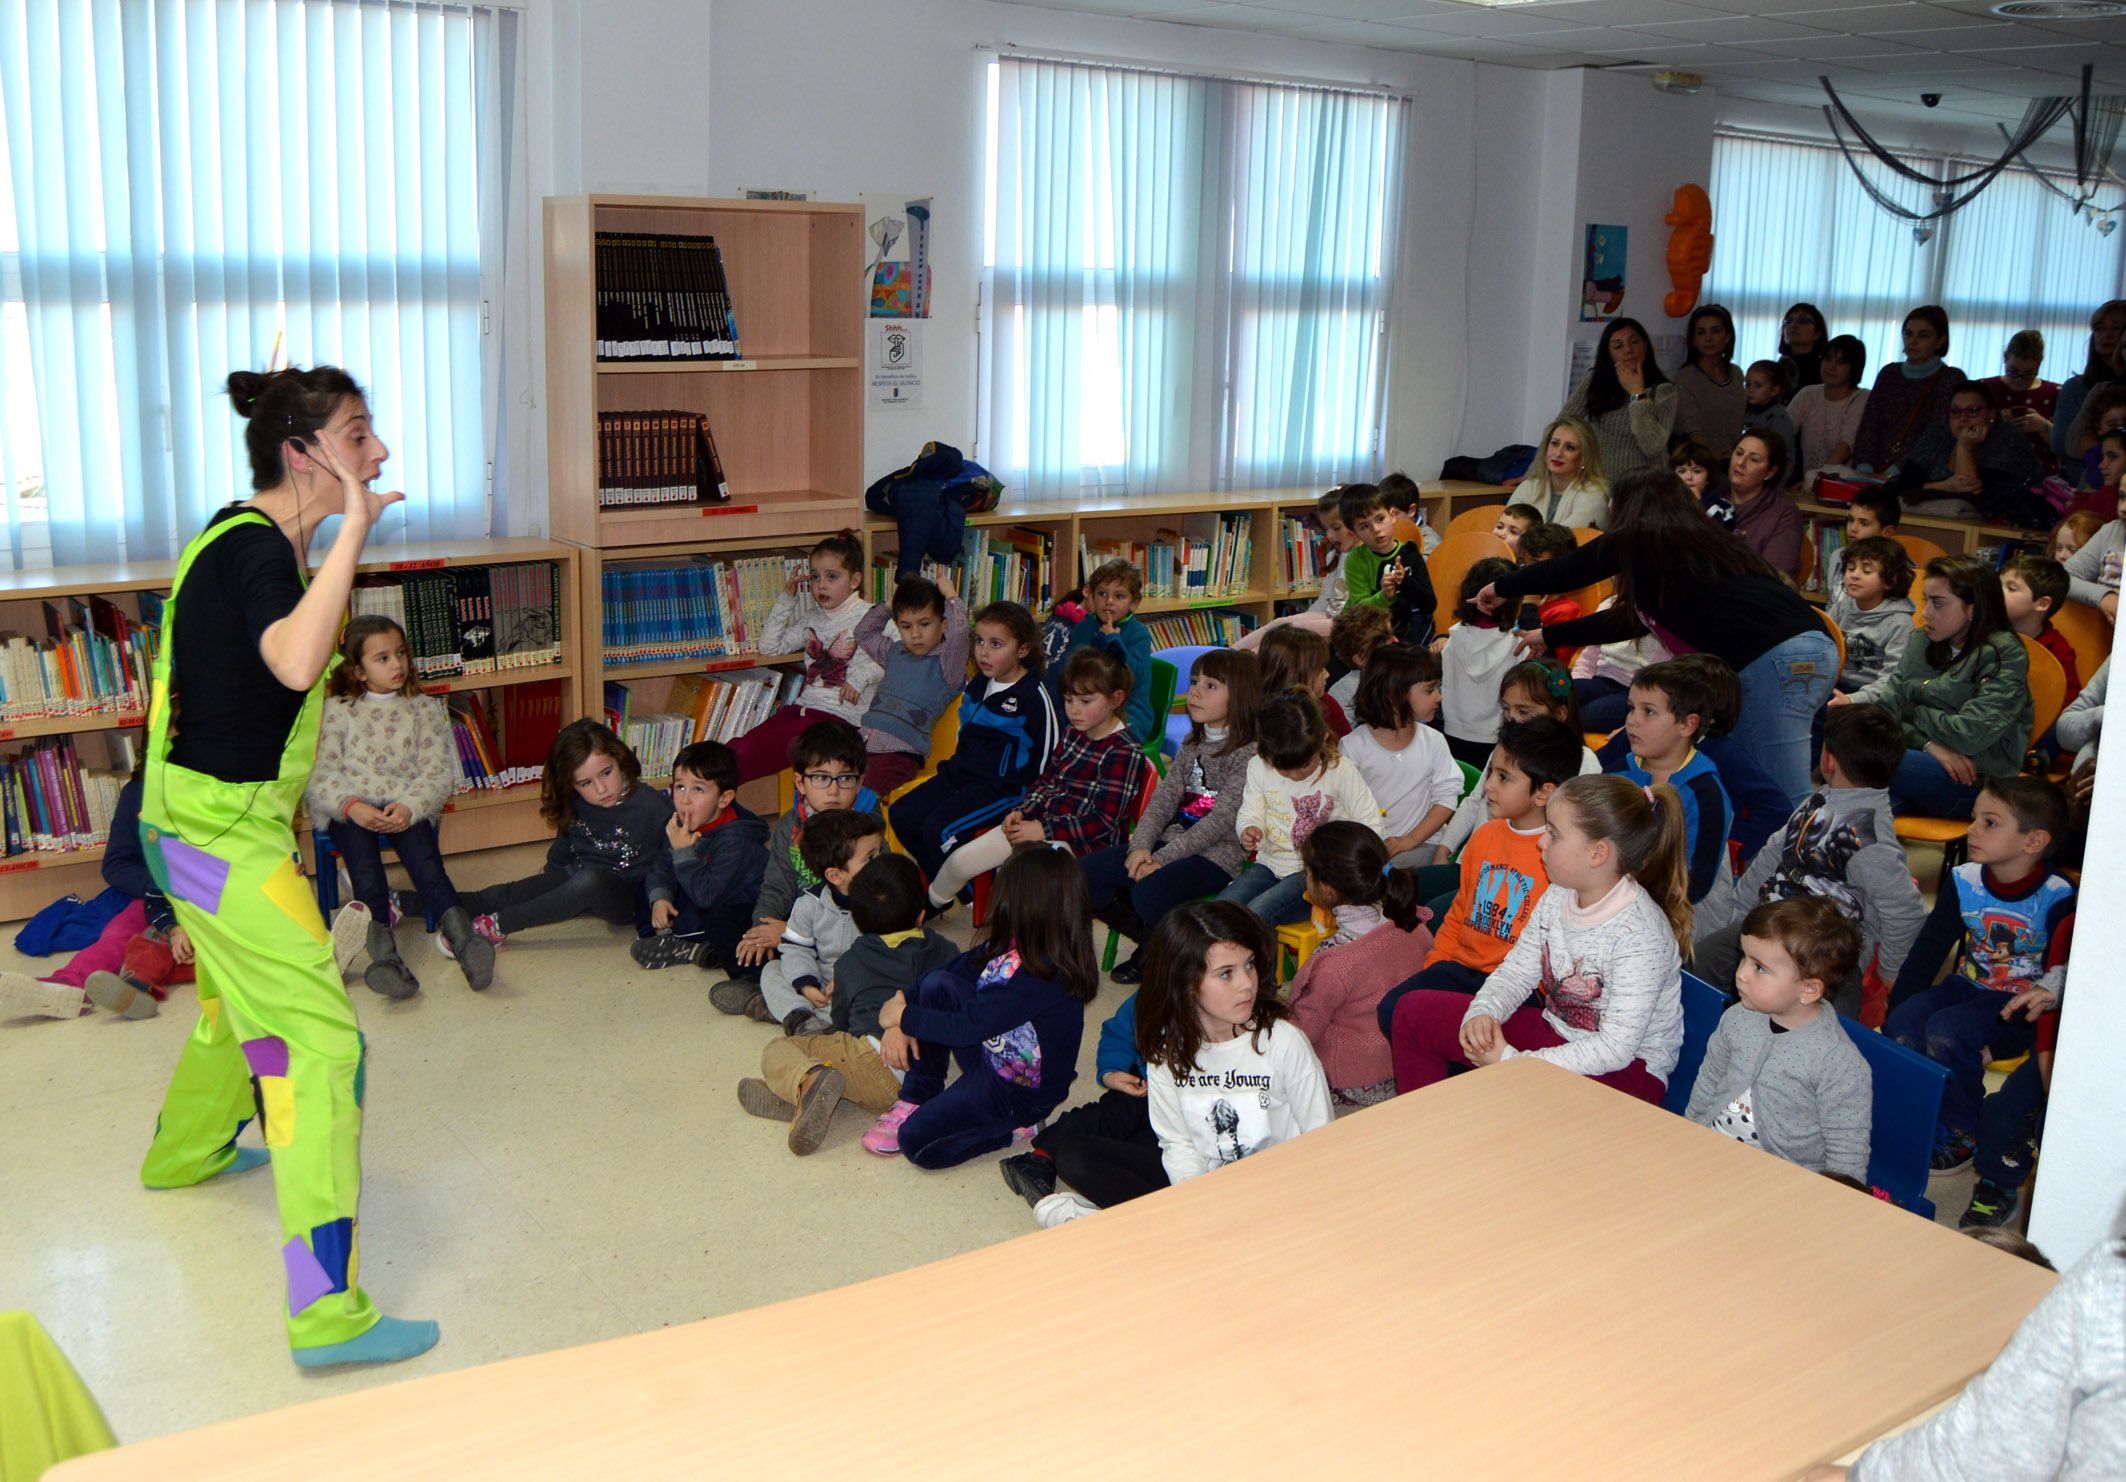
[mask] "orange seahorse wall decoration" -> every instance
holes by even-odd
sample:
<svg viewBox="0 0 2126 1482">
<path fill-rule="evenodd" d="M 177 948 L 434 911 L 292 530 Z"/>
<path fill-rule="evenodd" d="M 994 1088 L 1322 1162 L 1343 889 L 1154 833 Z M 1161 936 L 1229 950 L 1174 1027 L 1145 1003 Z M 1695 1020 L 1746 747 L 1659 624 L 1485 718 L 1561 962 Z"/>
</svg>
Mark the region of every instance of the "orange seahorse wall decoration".
<svg viewBox="0 0 2126 1482">
<path fill-rule="evenodd" d="M 1711 231 L 1712 218 L 1708 195 L 1701 186 L 1687 185 L 1676 189 L 1673 207 L 1664 220 L 1672 229 L 1667 250 L 1667 264 L 1674 289 L 1664 297 L 1664 308 L 1669 317 L 1682 318 L 1697 304 L 1703 277 L 1709 267 L 1714 241 Z"/>
</svg>

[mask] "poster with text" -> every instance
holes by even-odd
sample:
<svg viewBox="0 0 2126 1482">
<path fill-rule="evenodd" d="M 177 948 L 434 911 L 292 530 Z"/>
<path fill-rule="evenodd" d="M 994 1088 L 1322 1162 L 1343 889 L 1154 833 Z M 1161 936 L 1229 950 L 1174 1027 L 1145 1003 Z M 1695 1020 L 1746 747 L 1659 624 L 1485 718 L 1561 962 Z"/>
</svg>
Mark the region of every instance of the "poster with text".
<svg viewBox="0 0 2126 1482">
<path fill-rule="evenodd" d="M 1586 229 L 1580 312 L 1581 322 L 1600 322 L 1616 316 L 1625 297 L 1628 228 L 1620 225 L 1589 224 Z"/>
</svg>

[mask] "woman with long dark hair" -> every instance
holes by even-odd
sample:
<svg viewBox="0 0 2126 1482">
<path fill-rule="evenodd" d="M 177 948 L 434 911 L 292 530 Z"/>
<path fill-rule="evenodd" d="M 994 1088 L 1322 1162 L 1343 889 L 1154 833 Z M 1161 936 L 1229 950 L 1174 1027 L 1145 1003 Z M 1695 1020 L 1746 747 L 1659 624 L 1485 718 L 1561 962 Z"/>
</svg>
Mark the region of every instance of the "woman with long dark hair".
<svg viewBox="0 0 2126 1482">
<path fill-rule="evenodd" d="M 1583 618 L 1523 632 L 1522 644 L 1535 657 L 1551 649 L 1626 640 L 1651 632 L 1673 653 L 1707 652 L 1727 663 L 1740 678 L 1745 723 L 1738 736 L 1794 804 L 1807 794 L 1810 784 L 1810 722 L 1832 691 L 1838 669 L 1835 644 L 1816 613 L 1764 559 L 1707 519 L 1684 485 L 1670 472 L 1648 470 L 1614 484 L 1612 517 L 1608 533 L 1564 556 L 1519 568 L 1476 595 L 1476 604 L 1493 612 L 1531 593 L 1569 592 L 1611 577 L 1616 583 L 1615 605 Z"/>
<path fill-rule="evenodd" d="M 2097 386 L 2126 378 L 2126 356 L 2122 356 L 2122 345 L 2126 345 L 2126 300 L 2111 300 L 2090 315 L 2090 336 L 2084 368 L 2061 385 L 2049 435 L 2053 452 L 2068 462 L 2080 457 L 2094 438 L 2094 431 L 2077 431 L 2083 402 Z"/>
<path fill-rule="evenodd" d="M 1821 383 L 1821 362 L 1832 337 L 1822 312 L 1812 303 L 1798 302 L 1789 307 L 1782 318 L 1780 339 L 1775 357 L 1788 371 L 1788 403 L 1801 390 Z"/>
<path fill-rule="evenodd" d="M 1701 441 L 1720 459 L 1728 457 L 1744 424 L 1746 405 L 1744 375 L 1733 359 L 1736 335 L 1731 314 L 1722 305 L 1708 304 L 1695 309 L 1687 323 L 1685 361 L 1675 379 L 1677 404 L 1675 434 Z"/>
<path fill-rule="evenodd" d="M 1602 468 L 1613 481 L 1636 469 L 1659 467 L 1665 459 L 1677 412 L 1676 391 L 1653 358 L 1650 336 L 1636 320 L 1618 317 L 1607 325 L 1588 378 L 1572 393 L 1560 416 L 1578 419 L 1595 429 Z"/>
</svg>

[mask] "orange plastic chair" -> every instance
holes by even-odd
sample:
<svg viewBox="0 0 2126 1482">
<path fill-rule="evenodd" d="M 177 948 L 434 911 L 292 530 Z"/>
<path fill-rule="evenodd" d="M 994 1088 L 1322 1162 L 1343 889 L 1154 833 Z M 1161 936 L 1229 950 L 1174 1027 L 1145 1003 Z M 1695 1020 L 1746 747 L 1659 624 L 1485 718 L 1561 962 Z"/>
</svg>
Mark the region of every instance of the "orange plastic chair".
<svg viewBox="0 0 2126 1482">
<path fill-rule="evenodd" d="M 1819 609 L 1817 615 L 1825 628 L 1833 639 L 1837 649 L 1839 672 L 1842 673 L 1845 666 L 1847 646 L 1845 637 L 1839 626 L 1826 611 Z"/>
<path fill-rule="evenodd" d="M 1509 547 L 1487 530 L 1446 535 L 1428 561 L 1428 571 L 1436 596 L 1435 627 L 1442 634 L 1453 624 L 1460 601 L 1460 586 L 1469 569 L 1479 560 L 1489 557 L 1512 559 Z"/>
<path fill-rule="evenodd" d="M 2069 601 L 2053 617 L 2053 625 L 2067 640 L 2075 655 L 2079 679 L 2086 685 L 2111 652 L 2114 630 L 2100 610 L 2082 603 Z"/>
<path fill-rule="evenodd" d="M 1925 566 L 1930 560 L 1945 557 L 1948 553 L 1936 543 L 1919 536 L 1900 533 L 1891 537 L 1910 555 L 1919 573 L 1923 574 Z"/>
<path fill-rule="evenodd" d="M 1490 533 L 1506 503 L 1502 501 L 1497 504 L 1489 504 L 1468 509 L 1453 516 L 1441 533 L 1443 540 L 1464 533 Z"/>
</svg>

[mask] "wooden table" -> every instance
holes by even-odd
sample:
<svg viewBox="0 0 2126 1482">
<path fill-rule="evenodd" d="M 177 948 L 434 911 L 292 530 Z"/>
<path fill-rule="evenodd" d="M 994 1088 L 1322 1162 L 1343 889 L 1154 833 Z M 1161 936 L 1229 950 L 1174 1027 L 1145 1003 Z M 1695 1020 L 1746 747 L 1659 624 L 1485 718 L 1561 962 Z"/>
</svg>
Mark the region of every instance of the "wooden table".
<svg viewBox="0 0 2126 1482">
<path fill-rule="evenodd" d="M 992 1481 L 1002 1468 L 1049 1479 L 1171 1469 L 1205 1477 L 1784 1478 L 1854 1447 L 1952 1394 L 1990 1359 L 2055 1278 L 2040 1269 L 1544 1063 L 1517 1059 L 1373 1109 L 1184 1187 L 1075 1223 L 886 1278 L 704 1322 L 350 1394 L 87 1457 L 52 1473 L 67 1482 L 101 1479 L 427 1477 L 817 1476 L 847 1471 L 846 1439 L 861 1432 L 869 1470 Z"/>
</svg>

